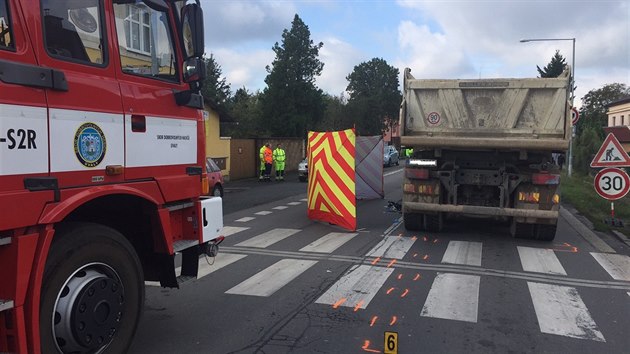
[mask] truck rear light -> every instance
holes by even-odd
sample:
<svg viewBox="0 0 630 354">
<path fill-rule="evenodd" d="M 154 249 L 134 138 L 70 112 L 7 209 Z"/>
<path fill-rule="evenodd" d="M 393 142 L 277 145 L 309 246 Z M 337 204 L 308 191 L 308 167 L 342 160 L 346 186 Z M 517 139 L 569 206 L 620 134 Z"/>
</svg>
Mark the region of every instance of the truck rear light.
<svg viewBox="0 0 630 354">
<path fill-rule="evenodd" d="M 558 194 L 554 194 L 553 198 L 552 200 L 554 204 L 559 204 L 560 202 L 560 196 Z"/>
<path fill-rule="evenodd" d="M 426 195 L 433 195 L 437 194 L 438 190 L 436 185 L 432 184 L 421 184 L 415 185 L 410 183 L 406 183 L 403 185 L 403 189 L 405 193 L 410 193 Z"/>
<path fill-rule="evenodd" d="M 518 195 L 518 200 L 521 201 L 531 203 L 538 203 L 540 199 L 540 193 L 536 192 L 519 192 Z"/>
<path fill-rule="evenodd" d="M 209 193 L 209 181 L 207 175 L 202 177 L 201 182 L 202 183 L 201 190 L 202 195 L 208 195 Z"/>
<path fill-rule="evenodd" d="M 414 193 L 415 191 L 415 187 L 414 185 L 409 183 L 405 183 L 403 187 L 404 192 L 410 193 Z"/>
<path fill-rule="evenodd" d="M 429 177 L 429 171 L 428 169 L 420 168 L 421 169 L 413 168 L 408 168 L 406 169 L 405 170 L 405 176 L 409 179 L 428 179 Z"/>
<path fill-rule="evenodd" d="M 551 174 L 535 173 L 532 176 L 532 183 L 535 185 L 558 185 L 560 181 L 560 175 L 555 174 Z"/>
</svg>

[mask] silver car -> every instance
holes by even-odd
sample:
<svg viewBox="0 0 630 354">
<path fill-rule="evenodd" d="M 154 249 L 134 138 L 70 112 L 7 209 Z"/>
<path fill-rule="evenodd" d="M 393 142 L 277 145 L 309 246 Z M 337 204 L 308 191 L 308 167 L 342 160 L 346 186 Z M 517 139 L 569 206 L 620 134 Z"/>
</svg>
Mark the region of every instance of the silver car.
<svg viewBox="0 0 630 354">
<path fill-rule="evenodd" d="M 390 145 L 384 147 L 384 157 L 383 164 L 384 166 L 399 165 L 399 154 L 395 147 L 395 146 Z"/>
<path fill-rule="evenodd" d="M 307 181 L 308 177 L 308 169 L 307 160 L 305 157 L 298 165 L 298 175 L 299 181 L 303 182 Z"/>
</svg>

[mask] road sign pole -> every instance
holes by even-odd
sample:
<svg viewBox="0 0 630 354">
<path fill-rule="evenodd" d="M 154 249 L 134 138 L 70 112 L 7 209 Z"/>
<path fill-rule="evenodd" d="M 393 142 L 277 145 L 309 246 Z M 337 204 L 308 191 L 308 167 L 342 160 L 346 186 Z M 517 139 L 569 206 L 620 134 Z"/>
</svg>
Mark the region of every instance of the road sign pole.
<svg viewBox="0 0 630 354">
<path fill-rule="evenodd" d="M 567 172 L 569 178 L 570 177 L 572 176 L 572 153 L 573 139 L 575 132 L 575 127 L 576 126 L 572 125 L 572 129 L 571 136 L 569 140 L 568 162 L 568 168 Z"/>
<path fill-rule="evenodd" d="M 611 217 L 613 221 L 614 219 L 614 202 L 611 201 Z"/>
</svg>

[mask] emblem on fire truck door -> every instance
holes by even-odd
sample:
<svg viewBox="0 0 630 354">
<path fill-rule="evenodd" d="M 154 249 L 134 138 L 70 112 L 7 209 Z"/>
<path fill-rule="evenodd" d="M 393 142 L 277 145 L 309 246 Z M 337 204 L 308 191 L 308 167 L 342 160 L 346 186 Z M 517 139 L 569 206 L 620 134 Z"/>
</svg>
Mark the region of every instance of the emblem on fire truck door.
<svg viewBox="0 0 630 354">
<path fill-rule="evenodd" d="M 76 131 L 74 139 L 74 148 L 75 154 L 80 162 L 85 166 L 90 168 L 98 166 L 102 161 L 105 155 L 107 146 L 105 135 L 99 126 L 90 122 L 88 122 L 81 125 Z"/>
</svg>

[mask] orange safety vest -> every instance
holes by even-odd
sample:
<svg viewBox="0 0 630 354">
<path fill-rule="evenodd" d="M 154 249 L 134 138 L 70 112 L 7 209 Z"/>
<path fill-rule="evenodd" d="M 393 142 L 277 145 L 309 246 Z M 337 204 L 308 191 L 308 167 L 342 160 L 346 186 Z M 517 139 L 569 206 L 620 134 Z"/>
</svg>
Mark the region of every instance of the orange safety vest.
<svg viewBox="0 0 630 354">
<path fill-rule="evenodd" d="M 271 164 L 273 161 L 272 151 L 270 148 L 266 148 L 264 152 L 264 159 L 265 163 Z"/>
</svg>

